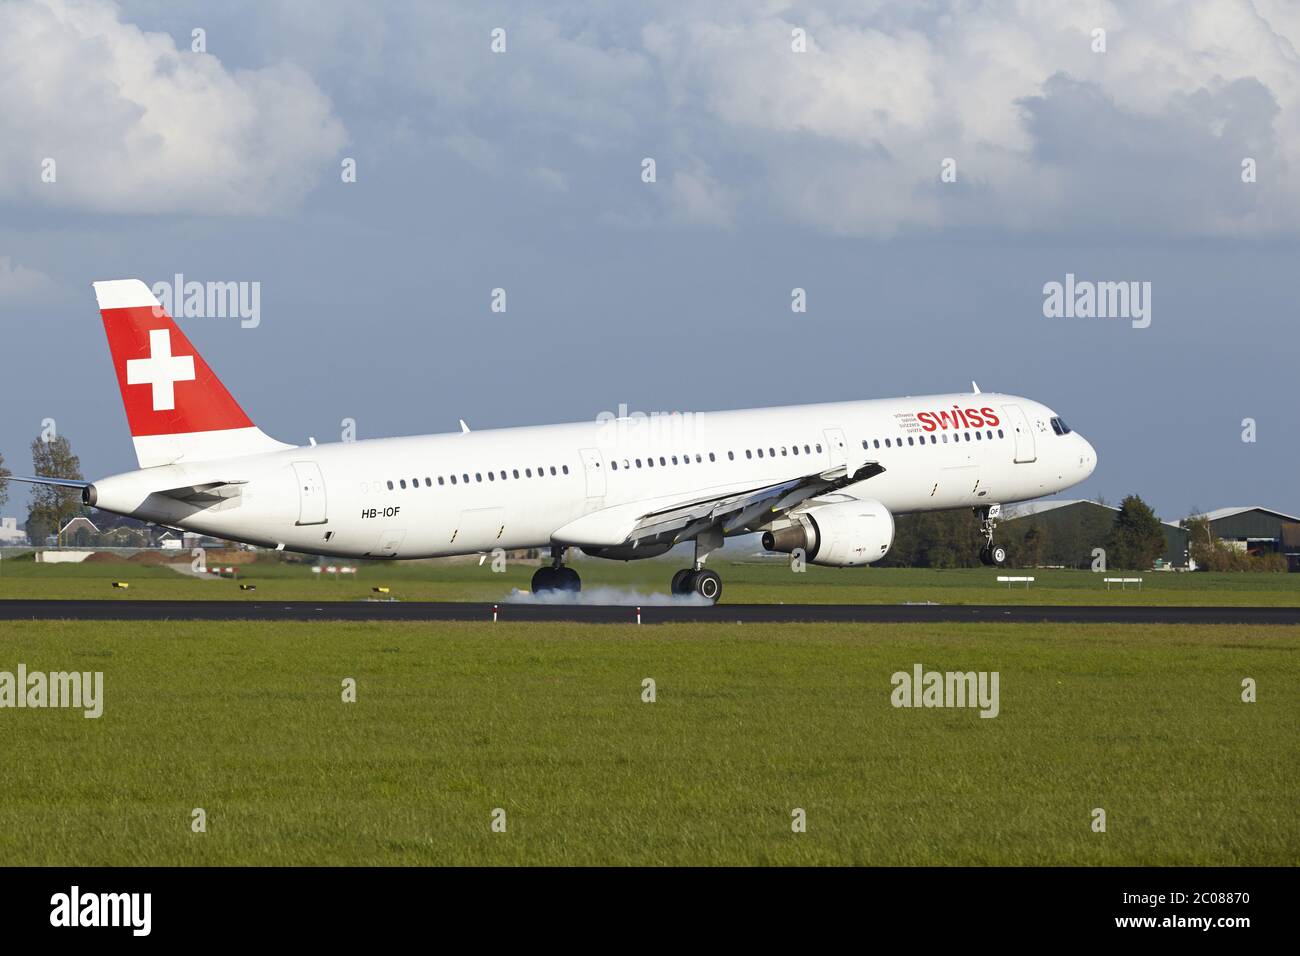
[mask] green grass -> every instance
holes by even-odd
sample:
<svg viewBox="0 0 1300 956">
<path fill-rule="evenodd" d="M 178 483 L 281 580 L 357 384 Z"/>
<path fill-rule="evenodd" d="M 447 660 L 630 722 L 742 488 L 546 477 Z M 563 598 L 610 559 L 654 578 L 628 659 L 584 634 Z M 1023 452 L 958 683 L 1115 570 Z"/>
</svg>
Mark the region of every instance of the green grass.
<svg viewBox="0 0 1300 956">
<path fill-rule="evenodd" d="M 727 561 L 719 556 L 708 563 L 724 577 L 724 603 L 898 603 L 931 601 L 946 604 L 1249 605 L 1300 606 L 1300 574 L 1128 572 L 1103 574 L 1072 570 L 914 569 L 873 568 L 837 569 L 812 567 L 797 575 L 782 561 Z M 527 590 L 535 565 L 514 561 L 502 574 L 472 561 L 398 562 L 352 562 L 361 573 L 342 577 L 314 576 L 305 565 L 266 558 L 240 569 L 238 581 L 217 578 L 197 579 L 164 567 L 133 563 L 38 564 L 11 559 L 0 562 L 0 599 L 99 599 L 360 600 L 371 596 L 372 586 L 390 586 L 392 596 L 400 600 L 502 601 L 516 588 Z M 627 563 L 587 559 L 575 562 L 587 589 L 605 587 L 632 589 L 642 593 L 665 592 L 678 561 L 653 560 Z M 1142 576 L 1142 590 L 1106 590 L 1102 577 Z M 1032 587 L 998 585 L 998 574 L 1032 575 L 1037 579 Z M 255 584 L 255 592 L 240 592 L 238 582 Z M 129 581 L 129 590 L 113 589 L 112 581 Z"/>
<path fill-rule="evenodd" d="M 96 721 L 68 711 L 0 710 L 0 861 L 11 864 L 1294 864 L 1300 854 L 1300 803 L 1294 798 L 1300 755 L 1300 627 L 731 625 L 249 624 L 177 623 L 0 623 L 0 670 L 102 670 L 106 712 Z M 890 675 L 918 663 L 937 670 L 999 670 L 1002 714 L 983 720 L 972 710 L 904 710 L 889 706 Z M 1258 681 L 1258 703 L 1240 702 L 1242 677 Z M 207 809 L 208 833 L 189 831 L 193 807 Z M 793 807 L 807 810 L 808 833 L 790 832 Z M 358 680 L 358 703 L 339 699 L 344 677 Z M 1108 833 L 1090 831 L 1094 807 L 1106 808 Z M 490 832 L 490 813 L 506 809 L 508 832 Z M 657 681 L 658 702 L 641 702 L 641 681 Z"/>
</svg>

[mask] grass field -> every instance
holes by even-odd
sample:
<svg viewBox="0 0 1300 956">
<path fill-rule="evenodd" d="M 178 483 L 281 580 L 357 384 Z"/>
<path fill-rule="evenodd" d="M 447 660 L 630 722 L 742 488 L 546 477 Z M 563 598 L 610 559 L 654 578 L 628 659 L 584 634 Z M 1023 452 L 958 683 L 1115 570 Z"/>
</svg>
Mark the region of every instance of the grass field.
<svg viewBox="0 0 1300 956">
<path fill-rule="evenodd" d="M 724 577 L 723 603 L 898 603 L 930 601 L 945 604 L 1036 604 L 1249 605 L 1300 606 L 1300 574 L 1146 572 L 1142 589 L 1107 590 L 1102 577 L 1134 576 L 1131 572 L 1106 575 L 1074 570 L 998 571 L 984 568 L 948 570 L 875 568 L 855 569 L 810 568 L 796 574 L 782 561 L 739 561 L 714 558 L 708 564 Z M 351 562 L 361 570 L 352 576 L 312 575 L 307 565 L 265 558 L 239 569 L 238 580 L 184 575 L 168 567 L 125 561 L 118 563 L 36 564 L 29 560 L 0 560 L 0 598 L 99 599 L 361 600 L 371 596 L 371 587 L 386 585 L 398 600 L 504 601 L 514 588 L 527 589 L 536 564 L 510 563 L 503 574 L 471 561 L 405 562 Z M 588 591 L 603 587 L 646 593 L 665 593 L 678 561 L 654 560 L 625 563 L 591 559 L 575 561 Z M 1032 574 L 1037 580 L 1031 587 L 999 585 L 998 574 Z M 129 590 L 113 589 L 112 581 L 129 581 Z M 257 591 L 240 591 L 239 582 L 255 585 Z"/>
<path fill-rule="evenodd" d="M 233 623 L 0 623 L 0 669 L 104 671 L 104 715 L 95 721 L 65 710 L 0 710 L 0 864 L 1295 864 L 1300 854 L 1300 695 L 1300 627 L 699 625 L 629 626 L 442 624 L 237 624 Z M 936 670 L 998 670 L 1001 714 L 982 720 L 974 710 L 894 709 L 890 676 L 917 663 Z M 1242 678 L 1258 681 L 1258 703 L 1240 701 Z M 191 833 L 191 809 L 207 811 L 208 833 Z M 341 681 L 356 678 L 358 702 L 342 703 Z M 490 831 L 493 808 L 506 810 L 507 832 Z M 790 831 L 795 807 L 807 812 L 807 833 Z M 1107 812 L 1107 833 L 1091 832 L 1091 812 Z M 657 683 L 657 702 L 641 702 L 643 678 Z"/>
</svg>

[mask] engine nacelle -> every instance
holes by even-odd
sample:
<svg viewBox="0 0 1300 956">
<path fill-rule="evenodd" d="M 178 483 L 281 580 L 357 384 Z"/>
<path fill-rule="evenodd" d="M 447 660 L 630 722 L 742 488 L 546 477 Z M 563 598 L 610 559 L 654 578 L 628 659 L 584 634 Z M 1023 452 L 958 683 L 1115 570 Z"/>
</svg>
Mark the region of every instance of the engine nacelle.
<svg viewBox="0 0 1300 956">
<path fill-rule="evenodd" d="M 762 534 L 762 546 L 769 551 L 789 553 L 801 548 L 809 562 L 821 566 L 844 567 L 861 566 L 878 561 L 887 554 L 894 536 L 894 520 L 888 509 L 880 501 L 868 500 L 849 500 L 815 506 L 792 516 L 788 526 Z"/>
</svg>

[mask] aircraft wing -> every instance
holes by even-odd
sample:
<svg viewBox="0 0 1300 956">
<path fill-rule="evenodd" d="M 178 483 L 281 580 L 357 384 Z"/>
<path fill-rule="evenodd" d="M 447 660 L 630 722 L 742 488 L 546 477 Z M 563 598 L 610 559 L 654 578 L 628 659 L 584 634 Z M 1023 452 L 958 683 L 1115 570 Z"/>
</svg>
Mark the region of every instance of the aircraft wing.
<svg viewBox="0 0 1300 956">
<path fill-rule="evenodd" d="M 716 528 L 728 534 L 762 520 L 769 520 L 791 510 L 805 500 L 875 476 L 886 470 L 877 462 L 864 462 L 850 475 L 845 466 L 773 484 L 728 492 L 724 494 L 649 506 L 642 504 L 623 505 L 584 516 L 558 530 L 553 537 L 558 543 L 612 547 L 667 541 L 674 543 L 691 539 L 707 529 Z"/>
</svg>

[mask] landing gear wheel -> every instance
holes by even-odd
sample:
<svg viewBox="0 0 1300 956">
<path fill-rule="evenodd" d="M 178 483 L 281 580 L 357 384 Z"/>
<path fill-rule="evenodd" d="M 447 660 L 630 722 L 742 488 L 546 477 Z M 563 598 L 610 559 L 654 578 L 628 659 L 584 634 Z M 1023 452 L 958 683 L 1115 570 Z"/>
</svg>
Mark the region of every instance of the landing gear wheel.
<svg viewBox="0 0 1300 956">
<path fill-rule="evenodd" d="M 992 565 L 991 548 L 986 545 L 979 551 L 979 558 L 982 564 L 988 566 Z"/>
<path fill-rule="evenodd" d="M 580 577 L 576 571 L 570 567 L 565 566 L 555 569 L 553 569 L 556 575 L 557 582 L 555 586 L 557 590 L 573 593 L 578 593 L 581 589 L 581 582 Z"/>
<path fill-rule="evenodd" d="M 1007 553 L 1005 548 L 1001 546 L 992 546 L 990 550 L 990 564 L 996 567 L 1002 567 L 1007 562 Z"/>
<path fill-rule="evenodd" d="M 670 589 L 671 593 L 675 595 L 679 595 L 691 593 L 692 588 L 689 582 L 690 576 L 694 573 L 691 569 L 687 568 L 679 570 L 675 573 L 672 579 Z"/>
<path fill-rule="evenodd" d="M 541 593 L 558 589 L 557 569 L 547 566 L 538 569 L 531 578 L 531 589 L 533 593 Z"/>
<path fill-rule="evenodd" d="M 721 577 L 715 572 L 706 569 L 702 569 L 691 573 L 689 582 L 693 591 L 715 604 L 719 600 L 722 589 Z"/>
</svg>

